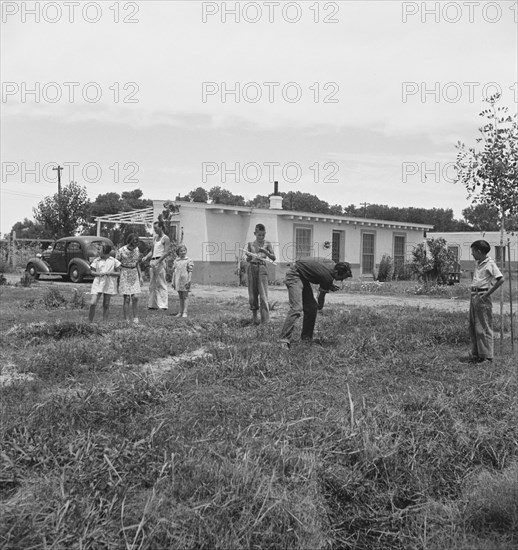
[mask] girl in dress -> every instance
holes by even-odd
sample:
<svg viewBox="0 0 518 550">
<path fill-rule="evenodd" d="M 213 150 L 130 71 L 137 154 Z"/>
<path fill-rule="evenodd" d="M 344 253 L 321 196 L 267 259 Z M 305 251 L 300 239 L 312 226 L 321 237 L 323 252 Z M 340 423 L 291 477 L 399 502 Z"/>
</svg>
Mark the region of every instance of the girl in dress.
<svg viewBox="0 0 518 550">
<path fill-rule="evenodd" d="M 193 262 L 187 256 L 187 248 L 183 245 L 179 245 L 176 251 L 178 257 L 174 260 L 173 269 L 173 286 L 178 292 L 180 304 L 180 311 L 174 316 L 179 317 L 187 317 L 188 305 L 188 294 L 190 290 L 193 267 Z"/>
<path fill-rule="evenodd" d="M 119 270 L 120 262 L 111 255 L 112 247 L 107 244 L 103 244 L 103 248 L 101 256 L 95 259 L 91 265 L 91 273 L 94 278 L 91 290 L 91 299 L 89 313 L 89 321 L 93 323 L 97 303 L 101 295 L 103 296 L 103 321 L 107 321 L 111 296 L 117 294 L 117 279 L 120 274 Z"/>
<path fill-rule="evenodd" d="M 139 263 L 141 255 L 138 247 L 139 243 L 138 235 L 133 234 L 129 234 L 126 240 L 126 245 L 119 250 L 116 257 L 121 263 L 120 268 L 119 291 L 123 296 L 123 315 L 125 321 L 130 321 L 130 301 L 132 306 L 132 319 L 135 324 L 139 324 L 138 313 L 138 302 L 139 296 L 143 282 Z"/>
</svg>

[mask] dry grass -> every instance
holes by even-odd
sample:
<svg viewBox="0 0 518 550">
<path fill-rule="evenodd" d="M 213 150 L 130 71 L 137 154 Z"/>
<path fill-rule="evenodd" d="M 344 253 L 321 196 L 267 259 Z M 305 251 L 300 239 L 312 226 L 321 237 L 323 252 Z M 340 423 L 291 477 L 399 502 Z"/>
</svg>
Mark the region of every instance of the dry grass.
<svg viewBox="0 0 518 550">
<path fill-rule="evenodd" d="M 62 308 L 67 318 L 54 318 L 36 294 L 31 324 L 20 319 L 17 327 L 3 325 L 2 353 L 19 372 L 33 372 L 35 380 L 1 388 L 2 461 L 0 480 L 2 490 L 0 542 L 3 548 L 239 549 L 243 548 L 460 549 L 508 549 L 517 545 L 517 483 L 516 374 L 508 346 L 492 365 L 471 365 L 461 360 L 467 349 L 466 315 L 412 308 L 342 308 L 329 304 L 318 319 L 319 344 L 296 343 L 288 353 L 275 344 L 287 305 L 278 304 L 271 327 L 251 327 L 245 299 L 221 309 L 206 308 L 204 300 L 193 300 L 188 321 L 157 314 L 142 317 L 140 328 L 128 328 L 117 320 L 100 327 L 84 323 L 85 311 Z M 9 310 L 21 289 L 8 289 L 2 304 Z"/>
</svg>

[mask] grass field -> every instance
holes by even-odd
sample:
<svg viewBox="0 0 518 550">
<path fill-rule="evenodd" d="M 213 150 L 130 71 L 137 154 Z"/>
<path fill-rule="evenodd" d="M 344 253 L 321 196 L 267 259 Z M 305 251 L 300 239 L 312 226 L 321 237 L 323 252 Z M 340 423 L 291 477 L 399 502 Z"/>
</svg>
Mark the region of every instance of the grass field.
<svg viewBox="0 0 518 550">
<path fill-rule="evenodd" d="M 516 355 L 510 354 L 509 319 L 504 318 L 505 346 L 492 364 L 468 364 L 467 312 L 420 310 L 416 307 L 345 307 L 330 301 L 317 320 L 319 344 L 296 343 L 290 351 L 280 349 L 276 342 L 287 304 L 281 302 L 273 312 L 270 327 L 251 327 L 246 299 L 193 300 L 189 320 L 143 310 L 139 327 L 128 327 L 120 321 L 120 305 L 114 305 L 111 323 L 88 326 L 80 294 L 66 287 L 34 286 L 27 288 L 1 287 L 2 374 L 10 380 L 1 387 L 0 546 L 7 549 L 242 549 L 416 549 L 503 550 L 518 545 L 518 460 Z"/>
</svg>

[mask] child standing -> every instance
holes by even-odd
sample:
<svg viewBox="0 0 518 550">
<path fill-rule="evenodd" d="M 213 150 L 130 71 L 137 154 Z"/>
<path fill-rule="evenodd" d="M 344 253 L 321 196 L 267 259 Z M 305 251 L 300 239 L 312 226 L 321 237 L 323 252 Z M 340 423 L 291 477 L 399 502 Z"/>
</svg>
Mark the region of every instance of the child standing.
<svg viewBox="0 0 518 550">
<path fill-rule="evenodd" d="M 471 289 L 469 320 L 469 330 L 471 342 L 471 360 L 474 362 L 493 361 L 493 356 L 492 301 L 490 295 L 504 283 L 504 278 L 496 264 L 488 255 L 491 248 L 488 242 L 484 240 L 477 240 L 471 244 L 472 255 L 476 262 Z"/>
<path fill-rule="evenodd" d="M 259 324 L 258 315 L 258 310 L 260 310 L 260 315 L 261 323 L 265 323 L 269 322 L 268 284 L 268 275 L 266 263 L 266 258 L 275 261 L 275 256 L 272 246 L 270 242 L 265 241 L 266 230 L 264 224 L 257 224 L 254 233 L 256 240 L 247 244 L 246 260 L 248 263 L 247 272 L 249 300 L 250 308 L 252 311 L 254 324 Z"/>
<path fill-rule="evenodd" d="M 118 251 L 116 258 L 121 262 L 120 266 L 121 270 L 119 282 L 119 291 L 123 296 L 123 314 L 125 322 L 130 320 L 129 312 L 131 301 L 133 322 L 139 324 L 138 313 L 138 300 L 141 289 L 142 279 L 139 262 L 141 254 L 138 247 L 139 243 L 139 236 L 132 233 L 128 235 L 125 246 Z"/>
<path fill-rule="evenodd" d="M 103 248 L 101 256 L 93 261 L 91 265 L 91 272 L 94 278 L 91 290 L 91 299 L 89 313 L 89 322 L 93 322 L 95 315 L 96 306 L 100 296 L 103 295 L 103 321 L 107 321 L 111 296 L 117 294 L 117 279 L 120 275 L 119 271 L 120 261 L 111 256 L 112 248 L 109 244 L 103 244 Z"/>
<path fill-rule="evenodd" d="M 188 309 L 188 296 L 190 289 L 194 262 L 187 257 L 187 249 L 185 245 L 178 245 L 176 252 L 178 257 L 174 260 L 173 269 L 173 288 L 177 290 L 180 304 L 180 310 L 174 317 L 187 317 Z"/>
</svg>

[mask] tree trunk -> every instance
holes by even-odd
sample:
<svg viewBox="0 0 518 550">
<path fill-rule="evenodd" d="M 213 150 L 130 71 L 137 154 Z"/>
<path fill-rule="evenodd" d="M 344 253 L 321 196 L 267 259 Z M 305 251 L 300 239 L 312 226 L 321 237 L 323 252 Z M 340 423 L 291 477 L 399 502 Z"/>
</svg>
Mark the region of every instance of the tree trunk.
<svg viewBox="0 0 518 550">
<path fill-rule="evenodd" d="M 501 217 L 500 240 L 500 248 L 501 252 L 500 263 L 500 271 L 504 274 L 504 260 L 505 252 L 504 239 L 504 235 L 505 217 L 503 207 L 501 209 Z M 504 294 L 504 284 L 500 288 L 500 347 L 501 355 L 503 352 L 503 332 L 504 318 L 503 314 Z"/>
<path fill-rule="evenodd" d="M 513 354 L 514 352 L 514 343 L 513 310 L 512 287 L 512 278 L 511 255 L 511 246 L 509 240 L 507 244 L 508 254 L 508 262 L 509 284 L 509 295 L 510 311 L 510 315 L 511 347 Z"/>
</svg>

